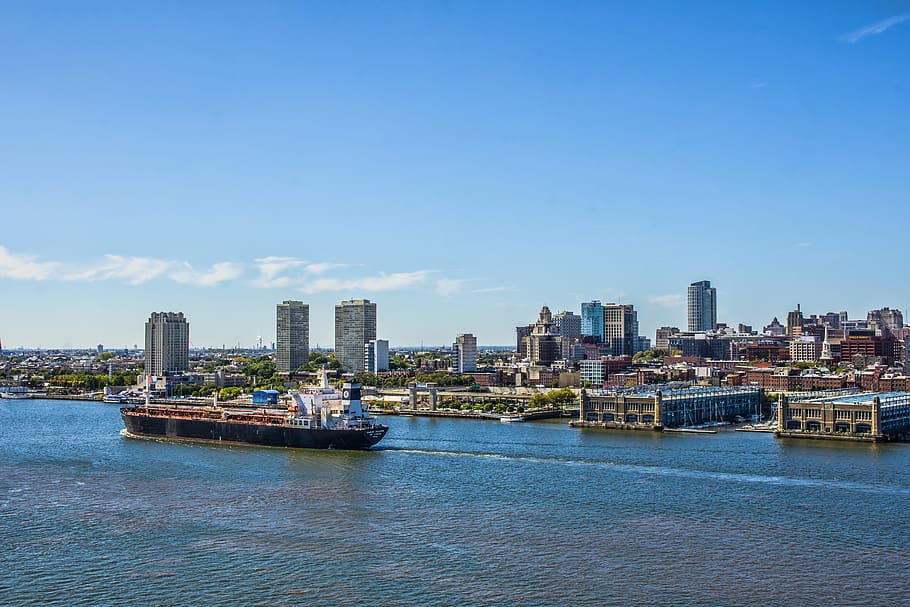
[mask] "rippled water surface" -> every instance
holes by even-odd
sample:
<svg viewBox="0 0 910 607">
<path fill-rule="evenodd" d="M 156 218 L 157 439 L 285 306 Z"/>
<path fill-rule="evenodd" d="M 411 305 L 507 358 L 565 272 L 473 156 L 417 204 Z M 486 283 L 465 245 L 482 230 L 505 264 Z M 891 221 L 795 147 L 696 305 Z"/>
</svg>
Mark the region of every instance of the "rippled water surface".
<svg viewBox="0 0 910 607">
<path fill-rule="evenodd" d="M 467 420 L 386 417 L 391 431 L 374 451 L 349 453 L 183 444 L 125 438 L 117 408 L 95 403 L 26 400 L 0 404 L 0 604 L 19 605 L 582 605 L 910 605 L 910 445 L 865 445 L 778 441 L 766 434 L 668 435 L 573 430 L 561 422 L 505 424 Z"/>
</svg>

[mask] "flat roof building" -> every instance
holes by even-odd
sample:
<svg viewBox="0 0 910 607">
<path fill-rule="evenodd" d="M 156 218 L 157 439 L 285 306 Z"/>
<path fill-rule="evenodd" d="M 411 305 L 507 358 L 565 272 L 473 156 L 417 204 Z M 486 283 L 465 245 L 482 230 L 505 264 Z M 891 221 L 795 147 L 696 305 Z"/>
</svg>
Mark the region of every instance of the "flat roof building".
<svg viewBox="0 0 910 607">
<path fill-rule="evenodd" d="M 572 422 L 572 426 L 641 430 L 660 430 L 730 420 L 738 416 L 747 417 L 759 411 L 764 389 L 755 386 L 674 388 L 656 389 L 652 385 L 637 388 L 606 390 L 583 390 L 579 420 Z"/>
<path fill-rule="evenodd" d="M 364 369 L 366 343 L 377 338 L 377 323 L 376 304 L 367 299 L 343 301 L 335 306 L 335 354 L 337 362 L 347 371 L 360 371 Z"/>
<path fill-rule="evenodd" d="M 716 301 L 716 289 L 712 287 L 710 281 L 706 280 L 693 283 L 688 287 L 688 331 L 693 332 L 714 330 L 717 324 Z"/>
<path fill-rule="evenodd" d="M 309 355 L 309 306 L 301 301 L 287 300 L 276 305 L 277 332 L 276 365 L 278 371 L 283 372 L 295 371 L 300 367 L 307 364 Z"/>
<path fill-rule="evenodd" d="M 148 376 L 163 376 L 169 374 L 184 372 L 189 370 L 189 326 L 187 320 L 182 312 L 153 312 L 145 325 L 145 371 Z"/>
<path fill-rule="evenodd" d="M 863 393 L 833 396 L 829 395 L 812 395 L 796 398 L 790 398 L 781 394 L 777 408 L 779 428 L 775 435 L 784 438 L 818 438 L 876 442 L 910 439 L 910 392 L 867 392 Z"/>
</svg>

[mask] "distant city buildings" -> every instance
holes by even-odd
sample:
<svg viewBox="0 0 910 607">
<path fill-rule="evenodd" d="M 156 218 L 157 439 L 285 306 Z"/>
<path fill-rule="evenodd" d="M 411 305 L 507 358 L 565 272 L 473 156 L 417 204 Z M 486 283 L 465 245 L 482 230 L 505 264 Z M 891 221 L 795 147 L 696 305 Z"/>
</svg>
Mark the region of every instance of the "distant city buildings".
<svg viewBox="0 0 910 607">
<path fill-rule="evenodd" d="M 164 376 L 168 374 L 183 372 L 189 370 L 189 323 L 182 312 L 153 312 L 145 325 L 145 374 L 152 376 Z"/>
<path fill-rule="evenodd" d="M 280 372 L 291 372 L 307 364 L 309 356 L 309 306 L 300 301 L 292 300 L 288 300 L 276 305 L 277 330 L 276 368 Z"/>
<path fill-rule="evenodd" d="M 377 327 L 376 304 L 365 299 L 343 301 L 335 306 L 335 354 L 337 362 L 347 371 L 364 371 L 365 347 L 368 342 L 376 339 Z"/>
<path fill-rule="evenodd" d="M 688 330 L 692 332 L 714 330 L 717 323 L 716 300 L 716 289 L 712 287 L 710 281 L 705 280 L 693 283 L 688 287 Z"/>
<path fill-rule="evenodd" d="M 364 368 L 367 372 L 376 373 L 389 370 L 389 340 L 373 339 L 366 344 L 364 352 Z"/>
<path fill-rule="evenodd" d="M 453 351 L 452 368 L 454 373 L 461 374 L 477 372 L 477 339 L 473 334 L 465 333 L 457 336 L 453 346 Z"/>
</svg>

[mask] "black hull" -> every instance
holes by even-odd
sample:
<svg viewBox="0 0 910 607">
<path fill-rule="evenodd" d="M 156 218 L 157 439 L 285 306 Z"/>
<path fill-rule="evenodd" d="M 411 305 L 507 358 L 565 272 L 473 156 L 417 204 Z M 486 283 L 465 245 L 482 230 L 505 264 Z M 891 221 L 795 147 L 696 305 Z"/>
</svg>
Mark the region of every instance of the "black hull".
<svg viewBox="0 0 910 607">
<path fill-rule="evenodd" d="M 381 440 L 387 430 L 387 426 L 378 426 L 367 429 L 343 429 L 303 428 L 264 424 L 246 423 L 207 419 L 171 418 L 144 414 L 136 409 L 122 408 L 121 413 L 127 432 L 132 435 L 180 440 L 296 448 L 357 450 L 368 449 Z"/>
</svg>

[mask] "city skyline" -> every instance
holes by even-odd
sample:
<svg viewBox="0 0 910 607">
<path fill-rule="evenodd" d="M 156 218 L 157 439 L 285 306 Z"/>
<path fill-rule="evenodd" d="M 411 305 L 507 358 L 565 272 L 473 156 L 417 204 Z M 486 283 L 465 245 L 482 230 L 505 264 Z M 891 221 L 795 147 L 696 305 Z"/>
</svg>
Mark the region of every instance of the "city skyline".
<svg viewBox="0 0 910 607">
<path fill-rule="evenodd" d="M 910 197 L 910 19 L 885 5 L 690 5 L 630 6 L 584 2 L 571 6 L 504 2 L 496 5 L 376 3 L 257 6 L 227 2 L 216 12 L 204 6 L 21 4 L 4 8 L 4 109 L 0 121 L 9 144 L 0 148 L 0 197 L 4 202 L 4 229 L 0 234 L 0 287 L 3 297 L 0 337 L 5 348 L 128 347 L 143 343 L 142 320 L 154 309 L 180 310 L 193 320 L 190 342 L 197 347 L 275 342 L 275 302 L 303 299 L 310 307 L 310 347 L 333 345 L 332 307 L 342 299 L 366 298 L 379 303 L 378 333 L 396 346 L 451 343 L 455 335 L 472 332 L 483 345 L 513 344 L 515 326 L 534 318 L 542 306 L 579 313 L 580 302 L 632 303 L 644 337 L 660 326 L 687 327 L 686 287 L 707 278 L 717 290 L 717 322 L 762 327 L 800 304 L 809 313 L 847 310 L 854 319 L 887 305 L 908 312 L 910 285 L 900 280 Z M 559 245 L 526 254 L 532 238 Z M 590 243 L 606 254 L 594 257 L 580 245 Z M 73 322 L 102 312 L 102 323 Z"/>
</svg>

